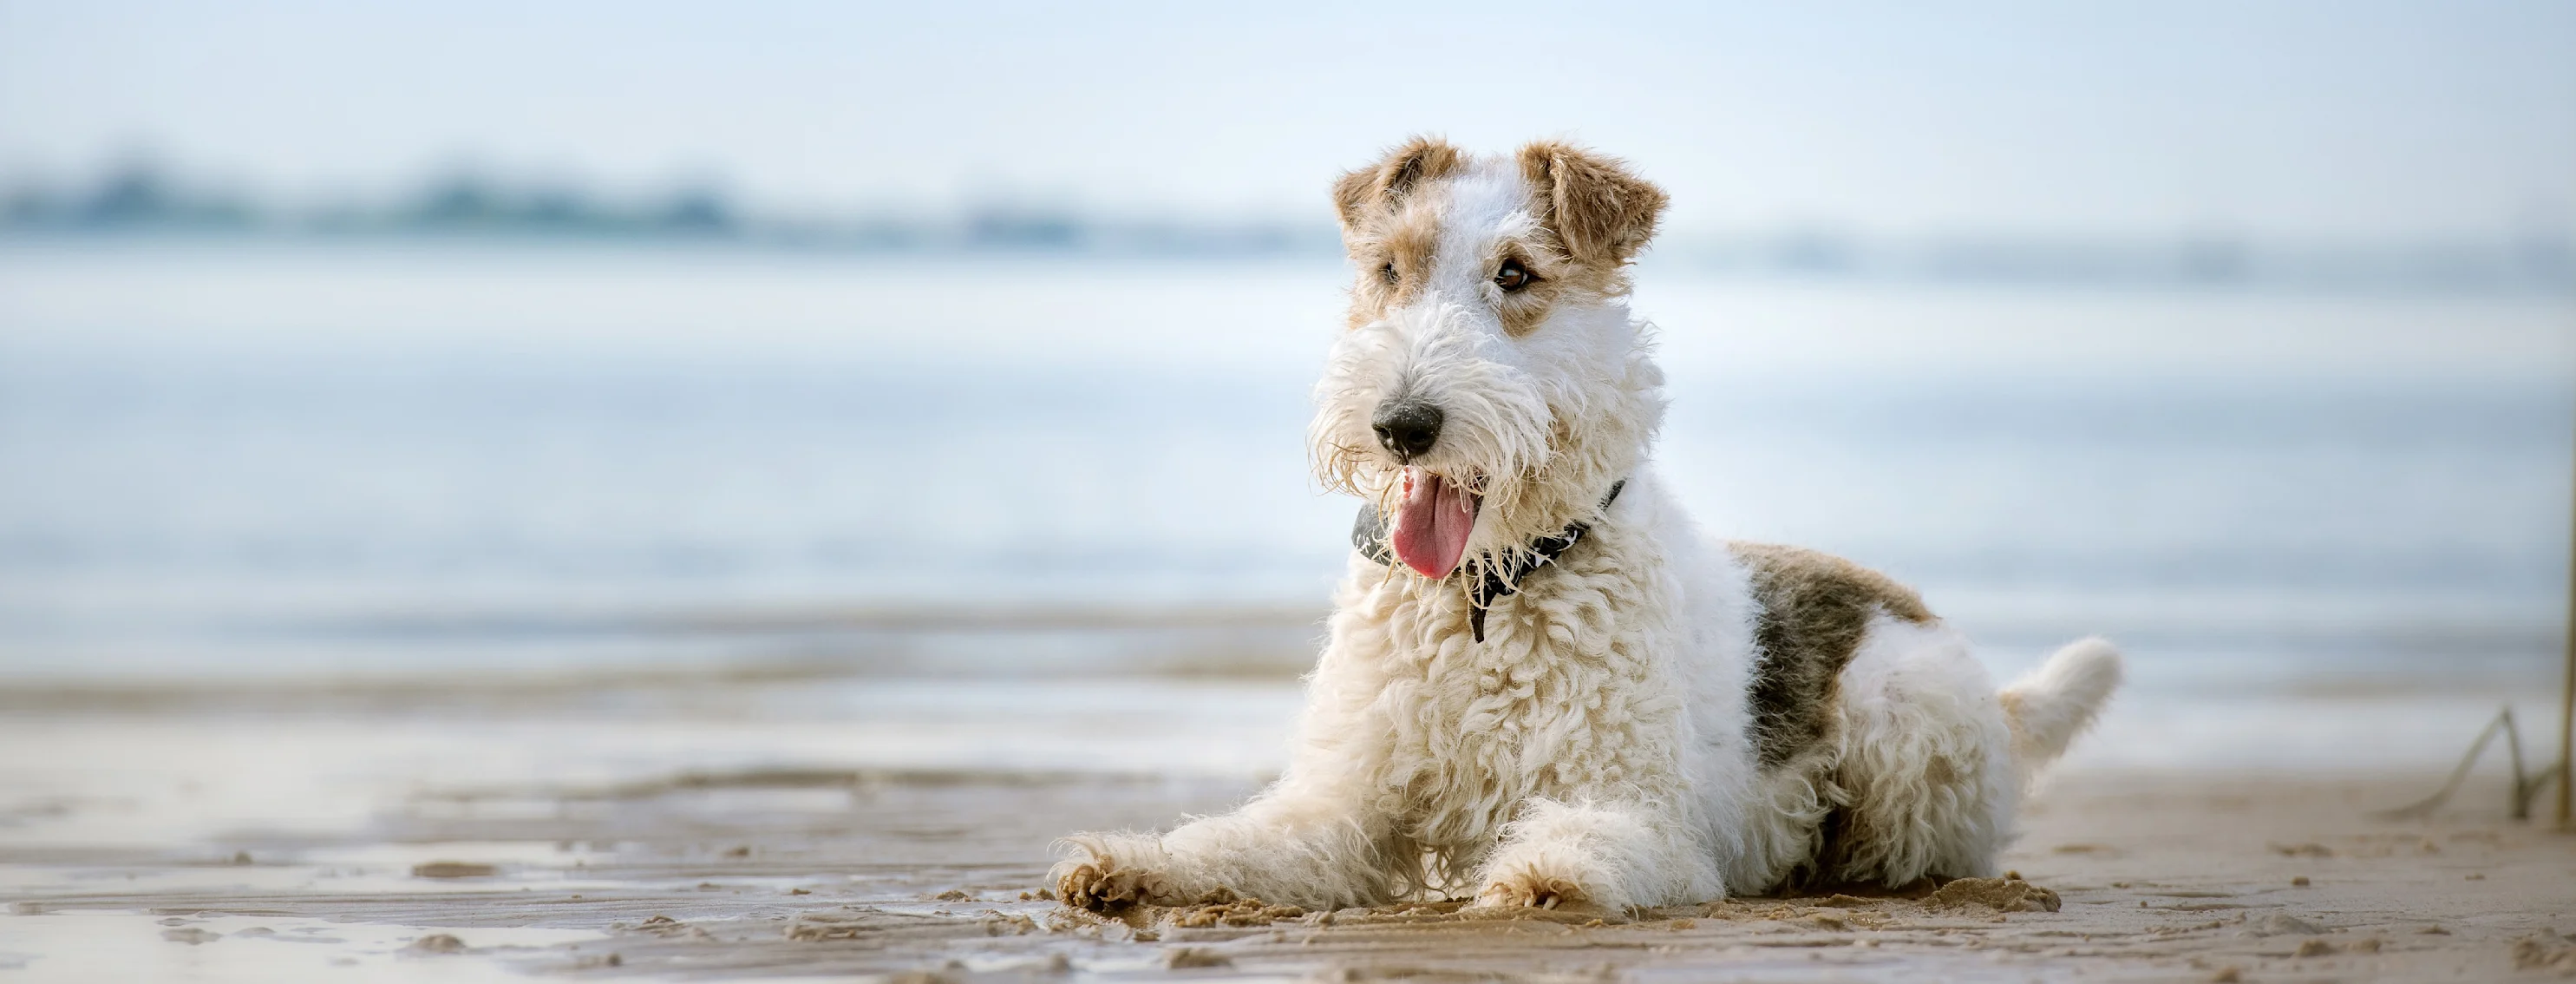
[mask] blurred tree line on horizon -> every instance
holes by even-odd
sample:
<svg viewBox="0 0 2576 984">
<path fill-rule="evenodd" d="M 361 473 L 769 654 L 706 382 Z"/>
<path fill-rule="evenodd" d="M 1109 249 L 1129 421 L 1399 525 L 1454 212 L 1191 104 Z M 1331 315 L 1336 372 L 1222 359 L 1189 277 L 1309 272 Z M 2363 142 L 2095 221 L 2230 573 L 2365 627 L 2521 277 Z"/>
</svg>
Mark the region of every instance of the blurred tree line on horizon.
<svg viewBox="0 0 2576 984">
<path fill-rule="evenodd" d="M 1183 218 L 1099 214 L 1067 203 L 993 200 L 931 213 L 886 209 L 836 215 L 813 209 L 768 214 L 744 208 L 713 181 L 690 181 L 658 194 L 617 196 L 562 180 L 513 179 L 474 168 L 454 168 L 389 201 L 286 206 L 207 181 L 183 178 L 149 157 L 124 160 L 83 181 L 49 183 L 22 180 L 0 197 L 0 237 L 29 238 L 145 235 L 662 241 L 832 252 L 1086 254 L 1184 259 L 1338 255 L 1338 233 L 1326 218 L 1303 223 L 1232 215 Z M 1782 229 L 1668 233 L 1657 251 L 1669 262 L 1719 272 L 2018 284 L 2576 295 L 2576 241 L 2555 223 L 2525 222 L 2489 235 L 2360 242 L 2260 240 L 2220 230 L 2160 237 L 1959 233 L 1909 237 L 1872 236 L 1822 224 Z"/>
</svg>

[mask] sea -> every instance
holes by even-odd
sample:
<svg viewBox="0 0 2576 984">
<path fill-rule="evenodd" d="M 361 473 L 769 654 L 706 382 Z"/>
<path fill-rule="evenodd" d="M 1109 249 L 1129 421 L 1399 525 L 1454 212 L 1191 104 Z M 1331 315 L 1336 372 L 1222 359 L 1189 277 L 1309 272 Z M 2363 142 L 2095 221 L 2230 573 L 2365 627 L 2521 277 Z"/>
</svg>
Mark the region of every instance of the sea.
<svg viewBox="0 0 2576 984">
<path fill-rule="evenodd" d="M 1144 259 L 1038 253 L 926 256 L 615 243 L 99 238 L 0 240 L 0 690 L 377 686 L 625 679 L 810 681 L 797 713 L 970 718 L 1004 730 L 1072 694 L 1133 717 L 1264 723 L 1245 739 L 1254 766 L 1288 727 L 1357 502 L 1320 491 L 1305 456 L 1311 387 L 1340 322 L 1345 267 L 1328 256 Z M 2504 706 L 2534 735 L 2555 726 L 2576 482 L 2576 297 L 2544 292 L 2008 284 L 1745 273 L 1668 256 L 1643 263 L 1633 304 L 1655 326 L 1671 404 L 1654 463 L 1711 532 L 1829 549 L 1912 582 L 2008 678 L 2070 638 L 2103 633 L 2128 651 L 2132 680 L 2090 755 L 2120 766 L 2446 764 Z M 1061 754 L 1034 733 L 921 753 L 990 762 Z"/>
</svg>

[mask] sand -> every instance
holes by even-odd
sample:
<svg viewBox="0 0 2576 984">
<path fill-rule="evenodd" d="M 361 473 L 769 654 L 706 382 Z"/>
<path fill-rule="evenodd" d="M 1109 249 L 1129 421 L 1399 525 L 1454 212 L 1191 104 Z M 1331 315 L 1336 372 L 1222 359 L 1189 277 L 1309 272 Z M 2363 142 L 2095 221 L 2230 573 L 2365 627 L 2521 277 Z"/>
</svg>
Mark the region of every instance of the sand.
<svg viewBox="0 0 2576 984">
<path fill-rule="evenodd" d="M 2035 806 L 2010 880 L 1954 882 L 1931 894 L 1751 899 L 1641 913 L 1479 912 L 1450 902 L 1315 914 L 1253 902 L 1097 916 L 1037 900 L 1048 834 L 1219 806 L 1236 791 L 1082 777 L 752 776 L 562 797 L 544 808 L 424 814 L 378 849 L 427 845 L 458 858 L 412 864 L 292 860 L 309 850 L 289 842 L 197 865 L 144 857 L 7 851 L 10 868 L 58 871 L 54 885 L 12 891 L 0 962 L 40 979 L 78 979 L 95 970 L 185 970 L 212 978 L 277 979 L 357 966 L 405 973 L 434 958 L 520 972 L 703 977 L 920 973 L 954 981 L 1085 975 L 1379 979 L 1971 979 L 2306 980 L 2490 980 L 2516 973 L 2576 974 L 2576 841 L 2469 808 L 2408 825 L 2370 821 L 2359 810 L 2421 788 L 2421 779 L 2313 780 L 2095 774 L 2066 777 Z"/>
<path fill-rule="evenodd" d="M 0 980 L 457 980 L 540 977 L 709 979 L 873 975 L 917 981 L 1120 979 L 1469 980 L 2495 980 L 2576 976 L 2576 838 L 2509 820 L 2493 769 L 2432 818 L 2399 822 L 2371 815 L 2433 789 L 2440 775 L 2072 768 L 2029 805 L 2009 878 L 1906 892 L 1741 900 L 1636 913 L 1482 912 L 1443 902 L 1325 913 L 1243 902 L 1096 917 L 1039 898 L 1050 838 L 1077 829 L 1152 825 L 1228 806 L 1260 780 L 1222 765 L 1134 772 L 1066 766 L 1130 754 L 1131 711 L 1095 702 L 1136 688 L 1124 682 L 1081 693 L 1053 683 L 994 706 L 1033 723 L 1018 733 L 990 720 L 917 748 L 896 738 L 935 729 L 890 711 L 827 705 L 797 715 L 692 692 L 692 712 L 661 717 L 607 696 L 579 706 L 448 704 L 354 713 L 349 705 L 23 700 L 0 719 Z M 1216 719 L 1260 717 L 1272 697 L 1191 689 Z M 1273 747 L 1259 729 L 1202 744 Z M 1205 748 L 1177 748 L 1163 761 L 1198 762 Z"/>
</svg>

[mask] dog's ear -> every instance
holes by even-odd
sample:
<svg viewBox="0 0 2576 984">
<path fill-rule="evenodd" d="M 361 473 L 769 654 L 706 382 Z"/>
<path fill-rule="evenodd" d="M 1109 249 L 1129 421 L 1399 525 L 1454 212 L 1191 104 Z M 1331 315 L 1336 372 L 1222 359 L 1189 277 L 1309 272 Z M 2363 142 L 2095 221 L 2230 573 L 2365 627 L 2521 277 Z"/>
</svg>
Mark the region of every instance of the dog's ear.
<svg viewBox="0 0 2576 984">
<path fill-rule="evenodd" d="M 1346 173 L 1334 183 L 1333 194 L 1340 221 L 1346 229 L 1357 228 L 1369 213 L 1391 208 L 1422 183 L 1448 175 L 1464 161 L 1463 155 L 1453 146 L 1436 137 L 1417 136 L 1389 152 L 1381 162 Z"/>
<path fill-rule="evenodd" d="M 1538 140 L 1524 147 L 1517 156 L 1524 176 L 1535 192 L 1543 223 L 1555 232 L 1575 261 L 1617 265 L 1628 261 L 1651 240 L 1668 198 L 1660 188 L 1630 173 L 1622 161 L 1559 142 Z"/>
</svg>

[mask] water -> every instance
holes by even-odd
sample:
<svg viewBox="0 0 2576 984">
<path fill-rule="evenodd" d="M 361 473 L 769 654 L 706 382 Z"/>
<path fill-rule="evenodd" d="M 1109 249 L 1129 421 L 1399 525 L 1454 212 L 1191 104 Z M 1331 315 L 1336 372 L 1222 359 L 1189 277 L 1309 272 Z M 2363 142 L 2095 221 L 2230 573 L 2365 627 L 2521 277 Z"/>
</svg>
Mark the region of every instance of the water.
<svg viewBox="0 0 2576 984">
<path fill-rule="evenodd" d="M 0 253 L 0 672 L 17 677 L 143 678 L 837 660 L 964 674 L 1143 663 L 1225 674 L 1230 660 L 1281 673 L 1307 658 L 1354 503 L 1316 492 L 1302 455 L 1308 387 L 1337 323 L 1341 269 L 1328 261 L 1169 265 L 1037 258 L 929 261 L 678 250 L 17 242 Z M 1643 270 L 1638 307 L 1661 325 L 1674 405 L 1658 457 L 1711 529 L 1837 550 L 1912 580 L 2007 671 L 2083 632 L 2113 632 L 2138 655 L 2140 686 L 2175 693 L 2440 687 L 2538 695 L 2553 677 L 2564 593 L 2576 387 L 2576 308 L 2563 298 L 2015 290 L 1719 278 L 1671 260 Z"/>
</svg>

